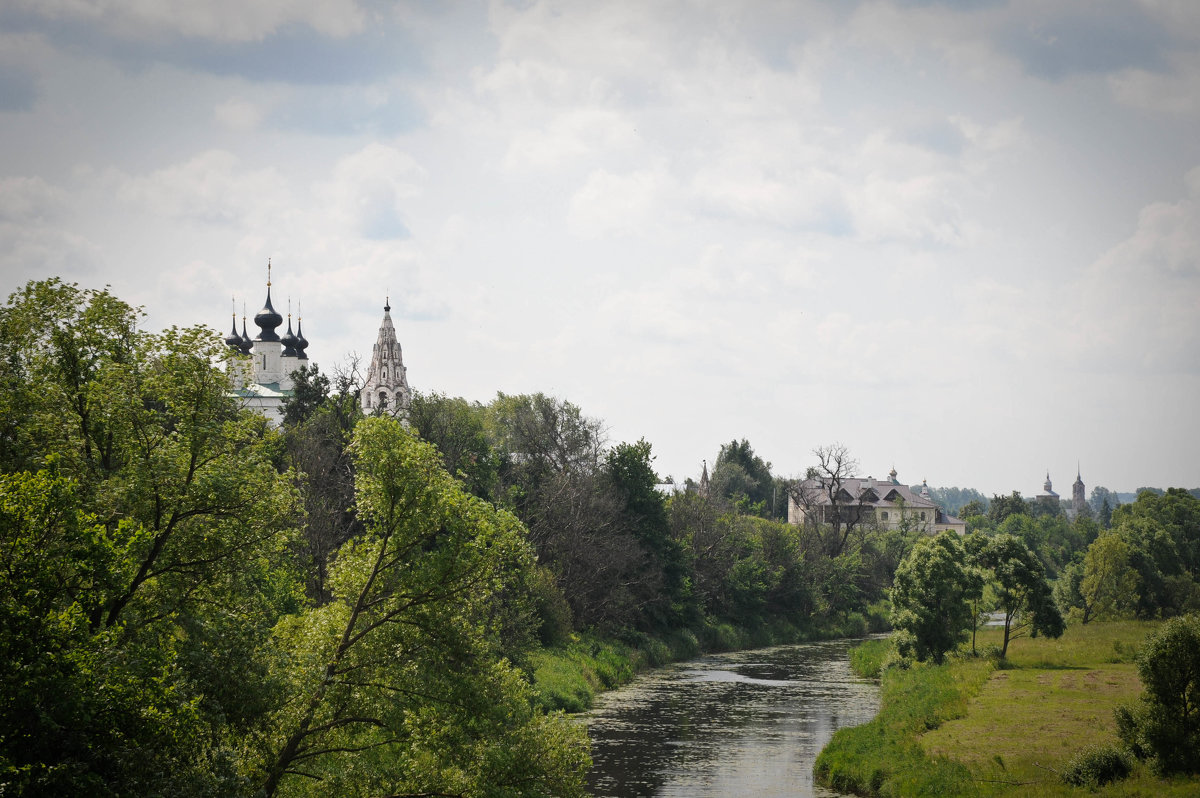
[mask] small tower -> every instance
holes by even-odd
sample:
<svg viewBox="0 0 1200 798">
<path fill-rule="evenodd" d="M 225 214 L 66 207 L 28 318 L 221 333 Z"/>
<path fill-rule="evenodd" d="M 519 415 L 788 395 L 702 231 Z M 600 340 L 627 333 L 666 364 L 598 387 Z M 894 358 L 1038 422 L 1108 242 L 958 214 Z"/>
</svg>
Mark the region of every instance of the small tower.
<svg viewBox="0 0 1200 798">
<path fill-rule="evenodd" d="M 699 483 L 698 490 L 701 496 L 708 498 L 710 487 L 710 482 L 706 460 L 703 460 L 702 473 Z"/>
<path fill-rule="evenodd" d="M 361 405 L 364 412 L 369 414 L 381 409 L 393 415 L 405 416 L 410 406 L 411 395 L 406 376 L 401 347 L 398 342 L 390 314 L 390 297 L 385 302 L 384 313 L 361 395 Z"/>
<path fill-rule="evenodd" d="M 1072 487 L 1072 511 L 1077 518 L 1087 507 L 1087 502 L 1085 492 L 1085 486 L 1081 478 L 1081 473 L 1077 465 L 1077 478 Z"/>
</svg>

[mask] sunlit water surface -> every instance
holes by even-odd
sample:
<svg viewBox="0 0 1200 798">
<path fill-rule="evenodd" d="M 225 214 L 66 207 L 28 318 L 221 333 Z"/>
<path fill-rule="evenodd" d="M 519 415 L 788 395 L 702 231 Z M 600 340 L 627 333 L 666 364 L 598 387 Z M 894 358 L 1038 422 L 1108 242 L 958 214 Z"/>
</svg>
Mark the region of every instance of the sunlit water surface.
<svg viewBox="0 0 1200 798">
<path fill-rule="evenodd" d="M 674 796 L 696 798 L 838 796 L 813 784 L 812 770 L 815 757 L 837 729 L 870 721 L 878 709 L 878 687 L 851 674 L 846 653 L 854 641 L 833 641 L 710 656 L 664 668 L 640 677 L 627 686 L 599 697 L 594 709 L 586 716 L 594 760 L 588 786 L 597 798 L 641 798 Z"/>
</svg>

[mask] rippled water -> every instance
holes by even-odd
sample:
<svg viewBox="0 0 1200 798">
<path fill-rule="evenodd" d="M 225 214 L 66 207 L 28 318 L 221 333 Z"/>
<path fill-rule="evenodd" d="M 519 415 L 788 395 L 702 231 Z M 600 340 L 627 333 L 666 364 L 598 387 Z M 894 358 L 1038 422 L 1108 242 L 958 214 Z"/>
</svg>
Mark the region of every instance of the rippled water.
<svg viewBox="0 0 1200 798">
<path fill-rule="evenodd" d="M 600 696 L 594 709 L 586 716 L 593 748 L 594 765 L 588 783 L 596 798 L 642 798 L 675 796 L 693 798 L 786 796 L 790 798 L 838 795 L 813 784 L 812 768 L 816 755 L 838 728 L 870 721 L 879 707 L 876 684 L 851 675 L 846 654 L 853 641 L 834 641 L 710 656 L 664 668 L 640 677 L 623 688 Z"/>
</svg>

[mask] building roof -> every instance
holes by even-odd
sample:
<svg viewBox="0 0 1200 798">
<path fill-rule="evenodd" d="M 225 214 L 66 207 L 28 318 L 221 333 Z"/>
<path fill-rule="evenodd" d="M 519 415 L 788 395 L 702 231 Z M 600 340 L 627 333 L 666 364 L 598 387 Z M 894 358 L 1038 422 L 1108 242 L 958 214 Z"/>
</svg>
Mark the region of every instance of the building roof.
<svg viewBox="0 0 1200 798">
<path fill-rule="evenodd" d="M 840 501 L 883 508 L 889 508 L 901 500 L 908 508 L 937 509 L 936 503 L 913 488 L 908 486 L 870 478 L 848 478 L 841 481 L 840 494 Z M 829 495 L 818 479 L 806 479 L 801 484 L 801 490 L 812 496 L 812 501 L 817 504 L 832 504 Z"/>
</svg>

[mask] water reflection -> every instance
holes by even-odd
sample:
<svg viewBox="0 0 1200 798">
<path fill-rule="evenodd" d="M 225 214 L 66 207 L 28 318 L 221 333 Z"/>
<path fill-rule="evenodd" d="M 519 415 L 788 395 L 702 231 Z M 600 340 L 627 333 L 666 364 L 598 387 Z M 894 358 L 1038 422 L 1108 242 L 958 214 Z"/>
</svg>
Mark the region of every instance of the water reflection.
<svg viewBox="0 0 1200 798">
<path fill-rule="evenodd" d="M 851 674 L 846 657 L 851 641 L 834 641 L 711 656 L 651 672 L 621 689 L 601 696 L 587 718 L 595 758 L 588 785 L 597 798 L 777 796 L 830 796 L 837 795 L 812 784 L 813 759 L 837 728 L 863 723 L 873 717 L 878 707 L 878 687 Z"/>
</svg>

